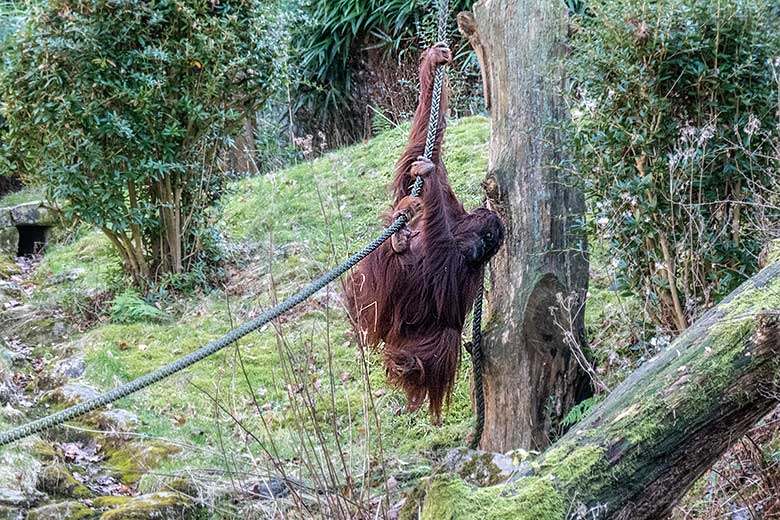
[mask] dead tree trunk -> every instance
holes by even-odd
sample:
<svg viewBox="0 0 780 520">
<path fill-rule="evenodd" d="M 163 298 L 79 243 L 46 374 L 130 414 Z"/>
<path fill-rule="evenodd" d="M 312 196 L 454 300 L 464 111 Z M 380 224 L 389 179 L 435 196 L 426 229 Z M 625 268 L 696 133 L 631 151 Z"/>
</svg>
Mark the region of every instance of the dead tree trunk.
<svg viewBox="0 0 780 520">
<path fill-rule="evenodd" d="M 672 508 L 698 478 L 755 423 L 777 405 L 780 370 L 780 262 L 774 263 L 749 280 L 682 334 L 666 351 L 645 364 L 609 395 L 606 401 L 537 459 L 518 467 L 514 483 L 474 489 L 456 477 L 433 477 L 426 486 L 421 503 L 423 517 L 440 520 L 505 518 L 543 520 L 573 518 L 597 518 L 601 520 L 657 520 L 667 517 Z"/>
<path fill-rule="evenodd" d="M 461 30 L 482 49 L 477 49 L 485 70 L 492 122 L 487 190 L 490 203 L 504 217 L 507 227 L 507 242 L 491 265 L 493 315 L 501 317 L 487 326 L 484 350 L 486 424 L 481 446 L 491 451 L 505 451 L 515 448 L 544 449 L 561 419 L 575 403 L 588 395 L 589 381 L 577 363 L 559 328 L 553 324 L 550 308 L 557 305 L 555 294 L 574 295 L 582 304 L 587 286 L 588 266 L 584 236 L 573 228 L 584 209 L 584 199 L 565 177 L 561 123 L 567 114 L 560 95 L 565 80 L 561 63 L 567 29 L 562 4 L 559 0 L 484 0 L 474 5 L 474 22 L 467 28 L 461 15 Z M 582 338 L 583 312 L 578 313 L 571 324 L 575 337 Z"/>
</svg>

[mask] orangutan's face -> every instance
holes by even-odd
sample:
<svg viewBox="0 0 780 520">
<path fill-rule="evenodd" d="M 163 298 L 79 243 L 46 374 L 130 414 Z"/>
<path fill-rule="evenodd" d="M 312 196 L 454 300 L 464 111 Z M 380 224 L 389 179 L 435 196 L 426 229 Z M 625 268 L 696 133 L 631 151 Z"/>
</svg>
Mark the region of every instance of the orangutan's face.
<svg viewBox="0 0 780 520">
<path fill-rule="evenodd" d="M 473 265 L 481 265 L 488 261 L 498 250 L 503 242 L 505 233 L 503 223 L 496 213 L 485 208 L 478 208 L 460 222 L 455 232 L 456 239 L 461 246 L 461 250 L 468 264 Z"/>
</svg>

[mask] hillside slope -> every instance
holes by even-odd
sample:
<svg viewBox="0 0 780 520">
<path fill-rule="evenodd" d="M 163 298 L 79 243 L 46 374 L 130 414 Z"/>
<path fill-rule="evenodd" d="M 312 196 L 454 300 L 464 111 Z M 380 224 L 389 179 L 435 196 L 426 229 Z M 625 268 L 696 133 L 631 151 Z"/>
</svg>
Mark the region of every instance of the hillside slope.
<svg viewBox="0 0 780 520">
<path fill-rule="evenodd" d="M 424 411 L 407 415 L 402 394 L 387 387 L 378 356 L 360 353 L 346 319 L 337 285 L 324 290 L 282 319 L 182 373 L 116 404 L 122 408 L 91 415 L 71 428 L 57 431 L 33 442 L 56 454 L 57 467 L 86 486 L 79 496 L 41 488 L 47 497 L 28 500 L 31 506 L 48 506 L 107 495 L 117 499 L 99 501 L 104 517 L 134 494 L 186 488 L 198 501 L 244 517 L 247 505 L 226 499 L 232 486 L 250 489 L 259 478 L 290 478 L 307 488 L 342 489 L 338 497 L 322 501 L 308 492 L 292 493 L 275 506 L 281 511 L 307 504 L 323 512 L 349 497 L 360 507 L 376 508 L 375 496 L 386 495 L 388 478 L 397 483 L 425 473 L 442 449 L 463 444 L 471 424 L 466 365 L 442 428 L 433 427 Z M 101 234 L 79 228 L 48 251 L 42 261 L 24 272 L 4 274 L 18 290 L 13 304 L 0 315 L 4 339 L 0 349 L 23 360 L 5 370 L 19 382 L 15 403 L 30 402 L 34 416 L 139 376 L 198 347 L 258 313 L 300 287 L 362 245 L 380 230 L 379 216 L 389 206 L 388 184 L 409 130 L 407 125 L 387 132 L 375 139 L 269 175 L 233 183 L 216 226 L 222 230 L 227 257 L 225 283 L 220 289 L 183 296 L 176 288 L 192 286 L 192 277 L 176 278 L 144 300 L 128 288 L 115 253 Z M 455 121 L 448 130 L 444 155 L 455 189 L 469 208 L 478 205 L 486 166 L 488 125 L 482 117 Z M 67 449 L 93 451 L 92 457 L 68 457 Z M 3 422 L 18 423 L 24 418 L 7 412 Z M 133 433 L 122 436 L 96 432 L 126 429 Z M 0 474 L 0 489 L 15 485 Z M 117 486 L 100 485 L 107 478 Z"/>
</svg>

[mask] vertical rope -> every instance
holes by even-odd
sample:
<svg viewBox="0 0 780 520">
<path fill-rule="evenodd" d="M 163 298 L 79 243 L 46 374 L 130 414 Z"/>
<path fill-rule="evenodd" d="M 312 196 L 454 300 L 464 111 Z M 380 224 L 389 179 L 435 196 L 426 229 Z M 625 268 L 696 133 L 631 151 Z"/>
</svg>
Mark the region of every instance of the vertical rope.
<svg viewBox="0 0 780 520">
<path fill-rule="evenodd" d="M 437 36 L 439 42 L 447 42 L 447 32 L 449 13 L 449 0 L 439 0 L 437 10 Z"/>
<path fill-rule="evenodd" d="M 482 371 L 482 351 L 481 347 L 482 335 L 481 329 L 482 315 L 482 303 L 484 291 L 484 272 L 483 272 L 474 302 L 473 307 L 471 354 L 473 369 L 475 401 L 476 415 L 476 421 L 474 434 L 470 446 L 471 449 L 478 449 L 483 433 L 485 416 L 484 393 Z"/>
<path fill-rule="evenodd" d="M 431 107 L 429 118 L 428 133 L 426 139 L 426 143 L 424 151 L 424 157 L 431 159 L 436 143 L 436 137 L 438 130 L 441 96 L 443 84 L 444 72 L 444 67 L 439 65 L 436 70 L 434 78 Z"/>
<path fill-rule="evenodd" d="M 435 148 L 440 112 L 440 104 L 445 70 L 444 66 L 439 65 L 436 70 L 434 78 L 431 106 L 428 125 L 428 130 L 424 152 L 424 156 L 429 159 L 431 158 Z M 449 5 L 448 0 L 439 0 L 438 5 L 437 28 L 437 34 L 439 42 L 446 42 L 447 36 L 447 24 L 449 13 Z M 420 193 L 413 191 L 419 186 L 416 182 L 411 195 L 417 196 Z"/>
<path fill-rule="evenodd" d="M 484 273 L 483 271 L 473 306 L 471 354 L 473 368 L 476 415 L 476 424 L 473 438 L 470 445 L 470 449 L 477 449 L 481 440 L 484 428 L 485 415 L 483 378 L 482 377 L 482 356 L 481 341 L 482 303 L 484 291 Z M 439 66 L 435 73 L 429 122 L 424 155 L 430 159 L 434 150 L 439 119 L 441 94 L 443 86 L 444 66 Z M 439 42 L 447 42 L 447 30 L 449 11 L 448 0 L 438 0 L 438 29 L 437 34 Z M 418 196 L 422 187 L 422 182 L 419 177 L 415 182 L 412 192 L 412 196 Z M 484 200 L 483 206 L 487 204 Z"/>
</svg>

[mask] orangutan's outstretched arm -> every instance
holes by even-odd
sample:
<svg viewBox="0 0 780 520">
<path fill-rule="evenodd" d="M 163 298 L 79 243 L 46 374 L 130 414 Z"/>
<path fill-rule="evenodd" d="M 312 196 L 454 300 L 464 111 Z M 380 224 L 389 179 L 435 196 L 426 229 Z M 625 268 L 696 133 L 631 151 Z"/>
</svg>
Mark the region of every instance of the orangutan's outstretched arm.
<svg viewBox="0 0 780 520">
<path fill-rule="evenodd" d="M 396 175 L 393 183 L 394 197 L 394 203 L 398 203 L 402 198 L 410 193 L 410 189 L 415 179 L 410 171 L 412 163 L 424 154 L 432 101 L 435 72 L 438 67 L 451 62 L 451 52 L 445 44 L 438 44 L 425 52 L 420 68 L 420 96 L 407 146 L 396 166 Z M 437 166 L 440 162 L 440 151 L 446 125 L 445 117 L 447 110 L 447 90 L 443 87 L 442 89 L 436 138 L 431 160 Z"/>
</svg>

